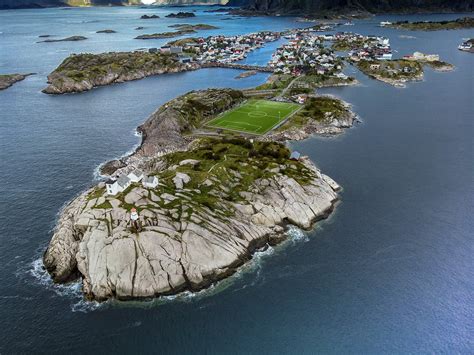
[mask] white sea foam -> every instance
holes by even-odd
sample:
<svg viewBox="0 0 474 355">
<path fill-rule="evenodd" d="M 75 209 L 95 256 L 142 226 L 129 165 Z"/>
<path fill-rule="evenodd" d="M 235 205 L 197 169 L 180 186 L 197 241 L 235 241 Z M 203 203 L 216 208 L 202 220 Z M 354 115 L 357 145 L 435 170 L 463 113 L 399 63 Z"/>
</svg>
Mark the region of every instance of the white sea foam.
<svg viewBox="0 0 474 355">
<path fill-rule="evenodd" d="M 123 158 L 125 158 L 133 154 L 139 147 L 141 143 L 141 139 L 130 149 L 123 154 L 115 158 L 109 159 L 101 163 L 94 169 L 93 176 L 95 181 L 98 181 L 108 177 L 107 175 L 101 175 L 100 171 L 103 165 L 112 160 L 119 160 Z M 141 138 L 142 135 L 142 134 L 135 129 L 133 133 L 134 135 L 135 136 Z"/>
<path fill-rule="evenodd" d="M 71 312 L 87 312 L 95 310 L 99 308 L 101 304 L 97 302 L 86 301 L 83 296 L 82 289 L 82 285 L 80 280 L 66 284 L 55 284 L 48 273 L 43 266 L 42 258 L 38 258 L 31 263 L 29 272 L 40 285 L 51 290 L 59 296 L 70 298 L 73 302 L 71 305 Z"/>
<path fill-rule="evenodd" d="M 136 307 L 141 308 L 154 307 L 173 302 L 191 302 L 215 295 L 235 285 L 237 281 L 242 279 L 245 275 L 254 274 L 250 283 L 243 284 L 241 287 L 236 288 L 235 292 L 250 287 L 254 286 L 264 280 L 262 269 L 266 259 L 271 256 L 290 243 L 308 242 L 308 234 L 297 227 L 290 225 L 286 232 L 288 239 L 279 246 L 275 247 L 269 246 L 255 252 L 251 260 L 238 269 L 233 275 L 214 284 L 207 288 L 197 292 L 185 291 L 176 295 L 164 296 L 146 301 L 121 301 L 113 300 L 103 303 L 93 302 L 85 300 L 82 292 L 82 286 L 81 281 L 77 281 L 66 284 L 55 284 L 43 265 L 42 257 L 36 259 L 30 263 L 28 272 L 42 286 L 52 290 L 58 296 L 70 298 L 73 302 L 71 305 L 71 312 L 88 312 L 96 310 L 106 305 L 114 305 L 118 307 Z M 132 325 L 139 326 L 142 324 Z"/>
</svg>

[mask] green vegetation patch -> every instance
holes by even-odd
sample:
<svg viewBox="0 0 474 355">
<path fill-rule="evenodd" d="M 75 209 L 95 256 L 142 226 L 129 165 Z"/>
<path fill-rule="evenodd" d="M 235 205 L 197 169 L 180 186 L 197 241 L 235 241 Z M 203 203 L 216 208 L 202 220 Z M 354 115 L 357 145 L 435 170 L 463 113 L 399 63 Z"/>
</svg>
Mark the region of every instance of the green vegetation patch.
<svg viewBox="0 0 474 355">
<path fill-rule="evenodd" d="M 290 152 L 288 148 L 282 144 L 274 142 L 254 142 L 241 138 L 227 138 L 219 139 L 207 138 L 201 140 L 198 147 L 193 150 L 173 153 L 164 157 L 168 165 L 176 168 L 166 170 L 158 174 L 160 185 L 155 192 L 158 196 L 165 192 L 175 196 L 185 195 L 160 206 L 169 209 L 186 206 L 194 211 L 198 211 L 204 207 L 227 214 L 234 213 L 225 207 L 225 202 L 245 202 L 241 193 L 250 191 L 254 188 L 256 179 L 272 179 L 278 172 L 292 177 L 301 184 L 306 184 L 314 177 L 314 173 L 302 163 L 289 160 Z M 173 180 L 177 172 L 187 174 L 191 179 L 185 186 L 186 190 L 182 190 L 177 194 Z M 182 161 L 191 159 L 199 162 L 195 164 L 189 164 L 179 165 Z"/>
<path fill-rule="evenodd" d="M 87 201 L 101 197 L 105 194 L 106 190 L 105 187 L 101 188 L 95 187 L 87 196 Z"/>
<path fill-rule="evenodd" d="M 265 84 L 263 84 L 257 87 L 256 90 L 268 90 L 283 89 L 287 87 L 291 82 L 294 78 L 292 75 L 286 74 L 282 74 L 280 75 L 272 75 Z"/>
<path fill-rule="evenodd" d="M 373 75 L 389 79 L 393 79 L 397 80 L 402 79 L 411 79 L 415 78 L 419 76 L 423 73 L 423 67 L 419 62 L 415 61 L 402 59 L 394 60 L 372 61 L 362 60 L 357 63 L 357 67 L 363 72 L 369 75 Z"/>
<path fill-rule="evenodd" d="M 300 77 L 298 81 L 293 84 L 292 88 L 299 89 L 313 89 L 317 88 L 334 86 L 351 84 L 355 82 L 355 78 L 349 77 L 346 79 L 340 78 L 330 75 L 310 74 L 312 75 L 307 75 Z"/>
<path fill-rule="evenodd" d="M 98 209 L 111 209 L 113 208 L 110 202 L 109 201 L 105 201 L 105 202 L 99 205 L 97 205 L 93 208 Z"/>
<path fill-rule="evenodd" d="M 235 109 L 228 111 L 207 123 L 207 126 L 222 129 L 260 135 L 264 134 L 271 130 L 297 111 L 302 106 L 292 103 L 279 102 L 264 100 L 249 100 L 239 107 Z"/>
<path fill-rule="evenodd" d="M 309 98 L 303 108 L 299 111 L 287 122 L 277 130 L 281 132 L 293 127 L 303 127 L 311 121 L 316 121 L 322 123 L 326 122 L 330 118 L 341 117 L 350 113 L 342 101 L 331 97 L 322 96 L 320 97 L 313 97 Z"/>
<path fill-rule="evenodd" d="M 75 81 L 90 80 L 94 80 L 110 74 L 125 75 L 129 75 L 139 71 L 151 71 L 165 68 L 170 69 L 181 65 L 175 56 L 158 53 L 136 52 L 108 52 L 110 53 L 92 54 L 87 53 L 81 54 L 74 54 L 65 59 L 60 65 L 51 75 L 58 74 L 71 78 Z"/>
</svg>

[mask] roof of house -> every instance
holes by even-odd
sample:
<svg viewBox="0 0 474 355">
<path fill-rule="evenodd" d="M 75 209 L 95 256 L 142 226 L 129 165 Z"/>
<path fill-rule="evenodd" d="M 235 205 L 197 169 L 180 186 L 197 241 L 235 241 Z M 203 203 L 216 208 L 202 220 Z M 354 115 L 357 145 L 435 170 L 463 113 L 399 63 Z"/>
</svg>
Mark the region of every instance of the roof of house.
<svg viewBox="0 0 474 355">
<path fill-rule="evenodd" d="M 130 184 L 130 179 L 126 176 L 122 176 L 118 178 L 117 183 L 122 187 L 126 186 L 129 182 Z"/>
<path fill-rule="evenodd" d="M 106 181 L 106 185 L 113 185 L 116 181 L 117 180 L 109 179 L 110 180 Z"/>
<path fill-rule="evenodd" d="M 143 172 L 141 170 L 137 169 L 133 171 L 129 174 L 132 174 L 136 176 L 137 177 L 143 176 Z"/>
<path fill-rule="evenodd" d="M 295 151 L 291 153 L 290 158 L 291 159 L 299 159 L 301 155 L 298 151 Z"/>
<path fill-rule="evenodd" d="M 144 182 L 146 183 L 150 183 L 151 184 L 155 182 L 155 178 L 156 179 L 158 178 L 155 176 L 148 176 L 144 178 Z"/>
</svg>

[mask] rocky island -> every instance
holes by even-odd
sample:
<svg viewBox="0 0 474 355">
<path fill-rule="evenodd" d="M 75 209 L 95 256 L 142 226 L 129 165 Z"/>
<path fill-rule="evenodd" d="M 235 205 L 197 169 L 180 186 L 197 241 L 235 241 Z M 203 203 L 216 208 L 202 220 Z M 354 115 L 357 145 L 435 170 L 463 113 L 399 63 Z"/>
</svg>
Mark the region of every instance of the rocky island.
<svg viewBox="0 0 474 355">
<path fill-rule="evenodd" d="M 150 39 L 158 39 L 171 38 L 181 36 L 187 34 L 195 33 L 196 31 L 192 29 L 185 29 L 181 30 L 169 32 L 166 32 L 150 34 L 138 35 L 140 36 L 135 37 L 135 39 L 147 40 Z"/>
<path fill-rule="evenodd" d="M 142 19 L 158 19 L 161 17 L 159 16 L 154 14 L 152 15 L 145 15 L 147 14 L 143 15 L 139 18 Z"/>
<path fill-rule="evenodd" d="M 39 43 L 48 43 L 61 42 L 76 41 L 80 41 L 87 40 L 87 37 L 81 36 L 71 36 L 66 38 L 60 39 L 47 39 L 42 41 L 36 42 Z"/>
<path fill-rule="evenodd" d="M 367 75 L 377 80 L 382 81 L 391 85 L 403 88 L 408 81 L 419 81 L 423 79 L 424 74 L 422 65 L 417 62 L 404 59 L 405 60 L 395 60 L 373 61 L 362 60 L 357 62 L 356 63 L 357 68 Z"/>
<path fill-rule="evenodd" d="M 170 18 L 189 18 L 196 17 L 196 15 L 194 13 L 190 12 L 180 12 L 176 13 L 171 13 L 165 16 L 165 17 Z"/>
<path fill-rule="evenodd" d="M 94 300 L 146 298 L 179 293 L 185 290 L 197 291 L 232 274 L 252 257 L 253 252 L 268 244 L 277 244 L 286 238 L 284 232 L 287 224 L 292 224 L 308 230 L 317 221 L 328 216 L 338 199 L 339 185 L 322 173 L 307 159 L 290 159 L 290 151 L 283 145 L 263 137 L 254 141 L 229 135 L 221 138 L 192 138 L 189 133 L 209 119 L 245 100 L 242 92 L 229 89 L 211 89 L 187 94 L 168 103 L 156 111 L 139 129 L 143 135 L 142 145 L 127 161 L 120 173 L 128 173 L 132 176 L 146 174 L 146 183 L 133 182 L 122 192 L 110 196 L 103 182 L 77 197 L 63 210 L 50 244 L 44 255 L 44 265 L 55 281 L 62 283 L 81 278 L 86 299 Z"/>
<path fill-rule="evenodd" d="M 109 34 L 118 33 L 115 30 L 107 29 L 103 30 L 100 30 L 95 33 Z"/>
<path fill-rule="evenodd" d="M 198 67 L 192 63 L 182 64 L 175 56 L 167 54 L 142 52 L 108 52 L 110 53 L 92 54 L 82 54 L 72 55 L 65 59 L 48 77 L 48 85 L 42 92 L 49 94 L 58 94 L 80 92 L 90 90 L 95 87 L 139 79 L 149 76 L 167 73 L 173 73 L 197 69 Z"/>
<path fill-rule="evenodd" d="M 448 21 L 419 21 L 417 22 L 401 21 L 393 23 L 386 25 L 389 27 L 400 29 L 416 31 L 429 31 L 446 30 L 450 30 L 465 29 L 474 28 L 474 17 L 465 17 L 454 20 Z"/>
<path fill-rule="evenodd" d="M 189 24 L 175 24 L 168 27 L 172 28 L 176 28 L 180 30 L 192 30 L 196 31 L 201 30 L 207 30 L 218 29 L 218 27 L 212 25 L 204 24 L 197 24 L 193 25 Z"/>
<path fill-rule="evenodd" d="M 211 25 L 203 24 L 190 25 L 186 24 L 177 24 L 168 26 L 171 28 L 176 28 L 177 31 L 158 33 L 152 34 L 146 34 L 135 37 L 135 39 L 156 39 L 171 38 L 180 36 L 188 34 L 195 33 L 199 30 L 206 30 L 217 29 L 217 27 Z"/>
<path fill-rule="evenodd" d="M 10 87 L 14 84 L 25 79 L 25 78 L 30 75 L 34 75 L 31 73 L 27 73 L 29 74 L 0 74 L 0 90 L 2 90 L 6 89 Z"/>
</svg>

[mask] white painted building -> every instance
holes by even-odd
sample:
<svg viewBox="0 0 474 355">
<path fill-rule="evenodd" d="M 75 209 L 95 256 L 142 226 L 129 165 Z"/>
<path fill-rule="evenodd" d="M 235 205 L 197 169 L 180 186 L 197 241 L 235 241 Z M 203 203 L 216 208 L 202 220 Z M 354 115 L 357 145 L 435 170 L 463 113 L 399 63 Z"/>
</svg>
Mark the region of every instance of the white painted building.
<svg viewBox="0 0 474 355">
<path fill-rule="evenodd" d="M 144 175 L 142 171 L 137 169 L 129 173 L 127 177 L 129 178 L 132 183 L 136 183 L 140 182 L 143 179 Z"/>
<path fill-rule="evenodd" d="M 126 176 L 121 176 L 116 180 L 111 180 L 106 183 L 106 188 L 108 196 L 109 195 L 115 195 L 125 190 L 131 185 L 132 181 Z"/>
<path fill-rule="evenodd" d="M 110 180 L 106 182 L 106 186 L 107 194 L 110 195 L 115 195 L 119 193 L 120 192 L 118 184 L 116 180 Z"/>
<path fill-rule="evenodd" d="M 145 176 L 142 182 L 142 183 L 145 188 L 149 188 L 153 189 L 157 187 L 159 183 L 159 179 L 155 176 L 147 176 L 146 178 Z"/>
</svg>

